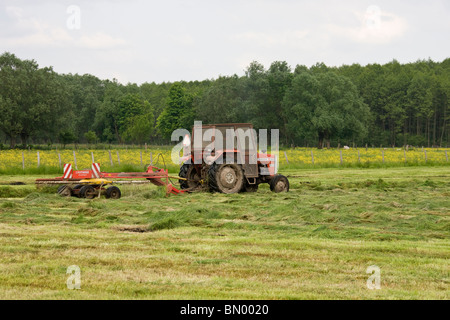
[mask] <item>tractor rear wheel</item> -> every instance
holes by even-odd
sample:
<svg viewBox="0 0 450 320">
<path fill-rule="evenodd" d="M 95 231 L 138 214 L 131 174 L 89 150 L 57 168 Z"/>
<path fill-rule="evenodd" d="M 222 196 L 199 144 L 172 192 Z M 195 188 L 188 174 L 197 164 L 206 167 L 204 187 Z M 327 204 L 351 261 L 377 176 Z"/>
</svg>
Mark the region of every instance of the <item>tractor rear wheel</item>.
<svg viewBox="0 0 450 320">
<path fill-rule="evenodd" d="M 240 192 L 243 188 L 244 184 L 244 174 L 241 166 L 237 164 L 219 164 L 215 163 L 210 166 L 208 173 L 210 191 L 226 193 L 228 194 Z"/>
<path fill-rule="evenodd" d="M 80 189 L 80 193 L 79 193 L 81 198 L 94 199 L 97 194 L 97 192 L 93 186 L 87 185 L 85 186 L 84 186 Z"/>
<path fill-rule="evenodd" d="M 179 177 L 187 179 L 188 180 L 179 180 L 181 189 L 189 189 L 199 187 L 201 178 L 194 166 L 195 165 L 189 164 L 183 164 L 180 168 Z"/>
<path fill-rule="evenodd" d="M 277 193 L 284 192 L 288 192 L 289 190 L 289 183 L 288 178 L 282 175 L 276 175 L 270 182 L 270 187 L 271 191 Z"/>
<path fill-rule="evenodd" d="M 109 199 L 119 199 L 121 196 L 121 192 L 119 188 L 115 186 L 111 186 L 106 189 L 106 198 Z"/>
</svg>

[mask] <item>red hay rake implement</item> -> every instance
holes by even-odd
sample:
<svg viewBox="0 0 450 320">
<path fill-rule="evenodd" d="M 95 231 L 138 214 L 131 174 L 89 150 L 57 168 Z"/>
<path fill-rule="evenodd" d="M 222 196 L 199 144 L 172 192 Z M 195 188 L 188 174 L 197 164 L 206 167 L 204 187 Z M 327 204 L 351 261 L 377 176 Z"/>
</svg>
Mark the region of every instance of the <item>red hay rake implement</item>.
<svg viewBox="0 0 450 320">
<path fill-rule="evenodd" d="M 178 194 L 187 192 L 187 190 L 179 190 L 170 183 L 169 179 L 174 178 L 184 180 L 183 178 L 169 176 L 168 171 L 154 166 L 149 166 L 146 172 L 127 172 L 115 173 L 101 172 L 99 163 L 92 163 L 91 170 L 72 170 L 72 164 L 64 164 L 63 176 L 51 179 L 36 179 L 36 185 L 49 185 L 58 184 L 62 185 L 58 189 L 58 193 L 63 196 L 74 196 L 91 199 L 104 194 L 106 198 L 117 199 L 121 198 L 121 190 L 112 184 L 136 184 L 151 183 L 157 186 L 166 186 L 166 194 Z M 144 180 L 131 180 L 129 179 L 146 179 Z M 127 179 L 129 180 L 119 181 L 122 179 Z"/>
</svg>

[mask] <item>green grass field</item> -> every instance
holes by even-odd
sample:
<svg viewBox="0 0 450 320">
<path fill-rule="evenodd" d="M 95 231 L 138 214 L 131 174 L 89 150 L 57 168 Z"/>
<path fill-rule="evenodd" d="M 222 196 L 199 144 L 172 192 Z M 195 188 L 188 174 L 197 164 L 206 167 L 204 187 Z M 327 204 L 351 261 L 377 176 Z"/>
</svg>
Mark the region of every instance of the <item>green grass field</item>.
<svg viewBox="0 0 450 320">
<path fill-rule="evenodd" d="M 53 188 L 36 189 L 32 182 L 39 176 L 0 176 L 0 299 L 449 299 L 450 266 L 450 166 L 420 167 L 366 169 L 362 168 L 294 169 L 282 171 L 290 177 L 291 193 L 274 195 L 265 184 L 257 193 L 229 195 L 202 193 L 165 197 L 164 192 L 151 185 L 121 187 L 123 196 L 121 200 L 62 198 L 55 194 Z M 67 266 L 76 265 L 81 268 L 81 290 L 70 290 L 66 288 Z M 381 290 L 370 290 L 365 286 L 369 275 L 365 271 L 371 264 L 381 268 Z M 15 181 L 27 182 L 23 187 L 6 185 Z"/>
</svg>

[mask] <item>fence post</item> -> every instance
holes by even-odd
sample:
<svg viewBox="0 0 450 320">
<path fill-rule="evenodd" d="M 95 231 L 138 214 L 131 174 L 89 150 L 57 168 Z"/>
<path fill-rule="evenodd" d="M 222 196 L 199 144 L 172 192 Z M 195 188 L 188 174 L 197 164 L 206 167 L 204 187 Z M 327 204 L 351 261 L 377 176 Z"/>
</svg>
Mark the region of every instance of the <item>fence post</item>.
<svg viewBox="0 0 450 320">
<path fill-rule="evenodd" d="M 312 163 L 314 166 L 314 158 L 313 151 L 311 150 Z"/>
<path fill-rule="evenodd" d="M 286 151 L 284 151 L 284 153 L 287 164 L 289 164 L 288 157 Z"/>
<path fill-rule="evenodd" d="M 59 167 L 60 170 L 61 168 L 61 156 L 59 152 L 58 153 Z"/>
<path fill-rule="evenodd" d="M 111 150 L 107 150 L 109 151 L 109 156 L 111 167 L 113 166 L 113 162 L 111 152 Z"/>
<path fill-rule="evenodd" d="M 361 161 L 360 156 L 360 152 L 358 149 L 358 161 L 360 164 Z"/>
<path fill-rule="evenodd" d="M 428 151 L 424 150 L 425 158 L 425 163 L 427 163 L 427 152 Z"/>
<path fill-rule="evenodd" d="M 406 149 L 405 151 L 404 149 L 404 157 L 405 165 L 407 162 Z"/>
<path fill-rule="evenodd" d="M 119 151 L 115 152 L 117 153 L 118 163 L 120 166 L 120 158 Z"/>
<path fill-rule="evenodd" d="M 140 161 L 141 165 L 143 165 L 142 152 L 141 150 L 140 152 Z"/>
<path fill-rule="evenodd" d="M 37 153 L 37 167 L 40 167 L 40 155 L 38 150 Z"/>
<path fill-rule="evenodd" d="M 445 151 L 446 160 L 448 163 L 448 156 L 447 151 Z"/>
<path fill-rule="evenodd" d="M 24 152 L 22 152 L 22 167 L 24 171 L 25 169 L 25 163 L 24 156 Z"/>
<path fill-rule="evenodd" d="M 343 162 L 342 149 L 341 151 L 340 149 L 340 163 L 342 166 Z"/>
<path fill-rule="evenodd" d="M 382 159 L 383 165 L 385 163 L 384 150 L 383 148 L 382 150 Z"/>
<path fill-rule="evenodd" d="M 78 170 L 77 165 L 76 157 L 76 153 L 74 149 L 73 153 L 74 159 L 75 169 Z"/>
</svg>

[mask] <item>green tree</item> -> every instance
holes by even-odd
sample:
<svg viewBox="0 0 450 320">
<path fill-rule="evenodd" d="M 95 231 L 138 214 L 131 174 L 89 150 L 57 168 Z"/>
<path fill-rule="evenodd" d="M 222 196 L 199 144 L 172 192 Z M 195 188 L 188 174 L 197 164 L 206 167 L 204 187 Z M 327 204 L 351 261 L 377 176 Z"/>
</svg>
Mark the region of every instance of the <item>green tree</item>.
<svg viewBox="0 0 450 320">
<path fill-rule="evenodd" d="M 0 96 L 0 128 L 6 135 L 10 140 L 10 148 L 14 148 L 16 144 L 16 139 L 22 130 L 22 124 L 20 120 L 17 116 L 17 111 L 19 108 L 16 103 L 16 102 L 7 97 Z"/>
<path fill-rule="evenodd" d="M 268 97 L 265 110 L 261 110 L 266 114 L 267 128 L 280 128 L 280 135 L 285 137 L 285 142 L 288 146 L 288 136 L 286 130 L 289 117 L 289 114 L 283 113 L 282 104 L 286 91 L 290 88 L 293 77 L 290 66 L 285 62 L 276 61 L 272 63 L 267 73 L 267 77 L 269 86 Z"/>
<path fill-rule="evenodd" d="M 70 74 L 68 75 L 64 75 L 65 86 L 69 96 L 71 112 L 67 109 L 67 113 L 73 114 L 70 120 L 74 127 L 74 131 L 79 139 L 83 138 L 84 134 L 89 131 L 95 129 L 95 124 L 93 120 L 102 102 L 105 92 L 104 82 L 94 76 L 87 74 L 81 76 L 77 74 L 75 75 Z"/>
<path fill-rule="evenodd" d="M 383 93 L 385 102 L 382 108 L 382 114 L 380 118 L 384 123 L 389 132 L 389 144 L 393 146 L 397 144 L 397 135 L 402 132 L 407 115 L 406 111 L 407 101 L 407 92 L 410 81 L 410 77 L 407 72 L 398 61 L 394 60 L 394 61 L 385 66 L 389 70 L 386 77 L 385 76 L 384 85 L 385 90 Z"/>
<path fill-rule="evenodd" d="M 110 143 L 114 141 L 114 135 L 110 128 L 108 127 L 104 129 L 102 135 L 102 141 L 106 141 L 106 142 Z"/>
<path fill-rule="evenodd" d="M 120 134 L 124 134 L 128 127 L 130 123 L 130 119 L 138 115 L 141 115 L 147 113 L 152 113 L 150 104 L 146 101 L 138 94 L 132 94 L 128 93 L 121 97 L 118 106 L 119 110 L 118 113 L 117 122 L 119 129 Z"/>
<path fill-rule="evenodd" d="M 407 93 L 407 103 L 408 111 L 413 114 L 416 121 L 416 133 L 418 137 L 421 133 L 421 121 L 423 121 L 423 118 L 429 118 L 430 113 L 432 105 L 432 93 L 428 83 L 429 79 L 426 79 L 426 76 L 422 72 L 418 72 L 414 77 L 411 82 L 408 88 Z"/>
<path fill-rule="evenodd" d="M 150 140 L 152 134 L 154 129 L 154 124 L 153 126 L 154 118 L 153 114 L 151 111 L 144 114 L 140 114 L 133 117 L 129 119 L 129 123 L 126 130 L 125 134 L 126 138 L 130 141 L 136 142 L 141 145 L 145 142 Z"/>
<path fill-rule="evenodd" d="M 9 53 L 5 53 L 0 56 L 0 129 L 9 137 L 11 149 L 15 146 L 17 136 L 21 136 L 22 144 L 26 145 L 30 136 L 41 129 L 53 130 L 53 120 L 60 111 L 61 99 L 64 95 L 58 76 L 51 68 L 45 68 L 39 69 L 38 64 L 33 60 L 20 60 L 14 55 Z"/>
<path fill-rule="evenodd" d="M 253 61 L 245 71 L 245 91 L 246 99 L 245 106 L 251 116 L 249 120 L 252 122 L 255 128 L 277 128 L 271 125 L 269 120 L 270 114 L 267 110 L 271 107 L 268 103 L 269 97 L 269 83 L 266 71 L 263 65 L 256 61 Z"/>
<path fill-rule="evenodd" d="M 67 146 L 65 145 L 73 142 L 76 141 L 76 137 L 74 133 L 73 132 L 69 130 L 64 130 L 66 131 L 61 131 L 59 134 L 59 139 L 60 143 L 62 143 L 64 148 Z"/>
<path fill-rule="evenodd" d="M 352 139 L 363 137 L 367 134 L 367 124 L 370 113 L 368 106 L 361 99 L 356 88 L 350 80 L 333 72 L 321 72 L 317 74 L 313 74 L 309 72 L 304 72 L 294 77 L 291 88 L 287 92 L 283 104 L 284 113 L 292 115 L 288 121 L 288 129 L 291 135 L 296 137 L 297 141 L 305 139 L 309 139 L 314 136 L 318 141 L 318 147 L 323 148 L 325 142 L 329 148 L 331 138 Z"/>
<path fill-rule="evenodd" d="M 96 111 L 94 122 L 94 126 L 97 132 L 103 132 L 103 136 L 107 135 L 109 139 L 110 137 L 109 133 L 113 133 L 117 142 L 121 144 L 122 140 L 120 135 L 121 133 L 120 126 L 122 122 L 121 119 L 120 105 L 123 95 L 123 90 L 122 86 L 116 81 L 105 81 L 105 91 L 102 104 L 101 103 Z"/>
<path fill-rule="evenodd" d="M 172 132 L 177 129 L 182 128 L 188 128 L 192 127 L 195 116 L 194 106 L 193 108 L 194 95 L 186 91 L 182 83 L 177 82 L 172 85 L 169 91 L 167 102 L 167 106 L 158 118 L 157 127 L 164 138 L 170 139 Z"/>
<path fill-rule="evenodd" d="M 200 99 L 197 100 L 199 120 L 209 123 L 222 123 L 247 122 L 251 118 L 245 105 L 245 92 L 244 81 L 236 75 L 229 77 L 220 77 L 208 88 Z"/>
<path fill-rule="evenodd" d="M 89 131 L 84 134 L 84 138 L 87 140 L 88 144 L 96 143 L 98 139 L 98 138 L 95 132 L 91 130 L 92 131 Z"/>
<path fill-rule="evenodd" d="M 450 141 L 450 58 L 440 62 L 421 60 L 403 65 L 394 60 L 384 65 L 374 64 L 363 66 L 356 64 L 330 68 L 321 62 L 309 68 L 298 65 L 293 73 L 288 64 L 282 61 L 274 61 L 267 70 L 259 62 L 252 62 L 242 76 L 227 76 L 212 80 L 169 83 L 120 84 L 115 80 L 101 80 L 91 75 L 56 74 L 51 68 L 40 68 L 34 60 L 22 60 L 7 52 L 0 56 L 0 138 L 14 148 L 19 138 L 24 145 L 31 139 L 34 143 L 52 143 L 54 139 L 68 131 L 73 132 L 78 142 L 85 139 L 84 135 L 90 131 L 94 131 L 101 141 L 114 142 L 137 142 L 151 131 L 150 139 L 166 142 L 175 128 L 190 128 L 194 119 L 210 122 L 252 122 L 255 128 L 280 128 L 280 139 L 286 144 L 310 144 L 322 136 L 325 144 L 332 137 L 334 141 L 351 139 L 358 143 L 369 143 L 377 145 L 413 144 L 418 145 L 444 145 Z M 327 105 L 336 105 L 338 98 L 333 96 L 332 103 L 327 100 L 333 90 L 345 100 L 345 96 L 354 94 L 349 85 L 337 84 L 326 77 L 332 73 L 346 77 L 355 85 L 360 96 L 370 109 L 370 117 L 361 121 L 363 127 L 346 128 L 342 126 L 339 106 L 329 109 Z M 148 114 L 144 105 L 148 102 L 151 106 L 153 114 Z M 294 83 L 293 79 L 302 76 L 303 85 Z M 153 119 L 153 124 L 147 125 L 148 119 Z M 349 95 L 342 87 L 350 88 Z M 371 136 L 363 138 L 368 130 Z M 301 124 L 309 121 L 309 127 Z M 355 134 L 356 128 L 363 134 Z"/>
<path fill-rule="evenodd" d="M 141 94 L 143 95 L 144 99 L 148 101 L 152 105 L 154 109 L 153 111 L 156 118 L 162 113 L 164 109 L 168 95 L 169 90 L 172 84 L 170 83 L 165 83 L 157 84 L 153 82 L 151 83 L 143 83 L 140 88 L 141 90 Z M 154 124 L 156 126 L 156 119 Z"/>
</svg>

